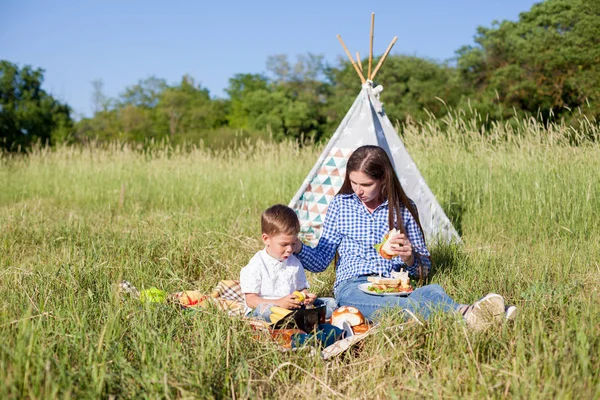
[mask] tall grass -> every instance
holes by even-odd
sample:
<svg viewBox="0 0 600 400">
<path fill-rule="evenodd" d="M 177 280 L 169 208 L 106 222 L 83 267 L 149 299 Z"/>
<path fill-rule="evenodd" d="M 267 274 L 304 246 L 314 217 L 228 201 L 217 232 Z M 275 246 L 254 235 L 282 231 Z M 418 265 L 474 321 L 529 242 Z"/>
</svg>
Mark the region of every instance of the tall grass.
<svg viewBox="0 0 600 400">
<path fill-rule="evenodd" d="M 399 330 L 400 316 L 390 313 L 382 322 L 382 330 L 365 341 L 363 347 L 326 363 L 306 352 L 280 353 L 272 343 L 255 340 L 246 324 L 215 311 L 185 312 L 169 307 L 154 307 L 116 298 L 113 285 L 124 277 L 141 288 L 155 286 L 170 291 L 196 288 L 207 292 L 221 279 L 237 277 L 241 268 L 260 247 L 258 218 L 262 210 L 275 203 L 288 203 L 318 156 L 320 147 L 257 143 L 214 152 L 204 148 L 156 146 L 143 152 L 121 145 L 34 149 L 27 157 L 0 157 L 0 398 L 105 397 L 223 398 L 318 398 L 503 398 L 598 398 L 600 361 L 600 240 L 600 148 L 597 140 L 580 141 L 577 147 L 569 146 L 570 128 L 524 121 L 517 125 L 496 126 L 484 135 L 478 122 L 451 117 L 424 125 L 408 124 L 402 128 L 403 139 L 436 196 L 463 235 L 463 247 L 433 249 L 437 270 L 431 281 L 442 285 L 457 301 L 468 303 L 493 290 L 521 309 L 517 322 L 477 334 L 467 331 L 454 315 L 438 315 L 422 327 Z M 331 295 L 332 270 L 309 277 L 318 295 Z M 597 135 L 597 127 L 591 124 L 588 132 Z"/>
</svg>

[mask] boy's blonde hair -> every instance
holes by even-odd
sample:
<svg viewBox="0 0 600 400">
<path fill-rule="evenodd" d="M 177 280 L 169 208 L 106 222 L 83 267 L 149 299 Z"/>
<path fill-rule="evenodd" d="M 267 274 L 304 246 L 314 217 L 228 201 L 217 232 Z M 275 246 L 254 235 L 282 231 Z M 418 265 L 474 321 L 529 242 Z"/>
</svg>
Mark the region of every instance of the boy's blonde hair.
<svg viewBox="0 0 600 400">
<path fill-rule="evenodd" d="M 277 204 L 264 211 L 261 217 L 261 223 L 262 233 L 268 235 L 277 235 L 281 234 L 292 235 L 297 235 L 300 230 L 300 225 L 299 220 L 295 212 L 289 207 L 281 204 Z"/>
</svg>

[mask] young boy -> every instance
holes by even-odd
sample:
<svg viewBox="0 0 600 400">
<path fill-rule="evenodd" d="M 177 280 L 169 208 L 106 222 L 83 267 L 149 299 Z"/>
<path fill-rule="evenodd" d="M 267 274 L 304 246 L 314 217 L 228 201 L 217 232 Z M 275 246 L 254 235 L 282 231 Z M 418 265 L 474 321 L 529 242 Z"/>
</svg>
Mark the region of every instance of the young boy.
<svg viewBox="0 0 600 400">
<path fill-rule="evenodd" d="M 300 230 L 300 224 L 296 214 L 290 207 L 279 204 L 271 207 L 264 211 L 261 217 L 262 239 L 265 245 L 264 249 L 256 253 L 240 273 L 240 285 L 245 297 L 246 305 L 253 309 L 252 316 L 267 319 L 268 310 L 272 305 L 291 310 L 297 309 L 304 305 L 326 305 L 326 318 L 330 318 L 333 311 L 338 306 L 334 298 L 317 299 L 316 295 L 308 291 L 309 285 L 302 264 L 292 253 L 295 241 Z M 295 292 L 300 292 L 305 296 L 302 300 Z"/>
</svg>

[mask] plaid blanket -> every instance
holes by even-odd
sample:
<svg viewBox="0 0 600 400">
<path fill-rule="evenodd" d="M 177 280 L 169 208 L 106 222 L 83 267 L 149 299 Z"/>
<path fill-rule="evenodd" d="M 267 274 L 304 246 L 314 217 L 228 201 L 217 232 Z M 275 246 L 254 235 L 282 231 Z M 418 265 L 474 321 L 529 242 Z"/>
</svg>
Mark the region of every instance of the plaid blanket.
<svg viewBox="0 0 600 400">
<path fill-rule="evenodd" d="M 213 291 L 209 296 L 205 295 L 198 291 L 188 291 L 178 292 L 171 295 L 171 299 L 183 307 L 187 308 L 192 307 L 205 307 L 214 306 L 218 309 L 225 311 L 232 316 L 244 316 L 251 310 L 245 305 L 244 296 L 238 281 L 232 280 L 222 280 L 217 285 Z"/>
</svg>

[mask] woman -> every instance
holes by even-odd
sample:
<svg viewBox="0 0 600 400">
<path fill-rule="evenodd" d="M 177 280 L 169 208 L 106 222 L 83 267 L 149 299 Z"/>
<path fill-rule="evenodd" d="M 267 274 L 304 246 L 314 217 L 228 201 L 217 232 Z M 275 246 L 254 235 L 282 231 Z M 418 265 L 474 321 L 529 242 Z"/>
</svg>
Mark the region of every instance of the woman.
<svg viewBox="0 0 600 400">
<path fill-rule="evenodd" d="M 504 299 L 499 295 L 491 293 L 472 305 L 468 306 L 457 303 L 450 298 L 439 285 L 429 285 L 418 288 L 408 296 L 375 296 L 367 294 L 358 289 L 358 285 L 367 282 L 368 276 L 378 275 L 389 277 L 391 272 L 405 268 L 412 276 L 425 277 L 429 272 L 431 264 L 415 204 L 406 195 L 397 177 L 390 160 L 385 151 L 377 146 L 363 146 L 356 149 L 347 162 L 344 185 L 329 205 L 318 245 L 314 248 L 304 246 L 299 239 L 294 246 L 294 252 L 308 271 L 315 272 L 324 272 L 338 251 L 339 257 L 336 267 L 336 278 L 334 286 L 334 294 L 340 306 L 355 306 L 368 318 L 382 308 L 396 307 L 420 314 L 425 320 L 434 311 L 459 311 L 473 329 L 482 329 L 505 317 Z M 374 247 L 393 228 L 399 230 L 401 234 L 388 238 L 395 256 L 390 261 L 381 257 Z"/>
</svg>

